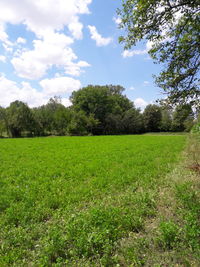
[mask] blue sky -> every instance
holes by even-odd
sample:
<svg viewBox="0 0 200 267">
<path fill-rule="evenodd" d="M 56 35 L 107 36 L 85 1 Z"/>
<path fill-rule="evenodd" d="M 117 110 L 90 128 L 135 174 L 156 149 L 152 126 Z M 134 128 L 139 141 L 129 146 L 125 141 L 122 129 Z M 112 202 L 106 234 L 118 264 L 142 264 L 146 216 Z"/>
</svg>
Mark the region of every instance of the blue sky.
<svg viewBox="0 0 200 267">
<path fill-rule="evenodd" d="M 13 101 L 17 99 L 28 103 L 31 107 L 41 105 L 46 103 L 50 97 L 57 95 L 61 96 L 65 105 L 71 104 L 68 99 L 73 91 L 89 84 L 99 85 L 110 84 L 117 84 L 121 85 L 126 89 L 125 94 L 133 101 L 137 107 L 143 108 L 148 104 L 162 97 L 161 90 L 154 85 L 152 74 L 157 74 L 160 69 L 160 65 L 155 65 L 149 57 L 147 51 L 151 47 L 151 43 L 142 43 L 128 51 L 124 51 L 123 45 L 118 43 L 118 38 L 123 32 L 117 28 L 119 20 L 116 13 L 116 9 L 120 7 L 121 1 L 107 0 L 59 0 L 55 1 L 51 0 L 21 0 L 19 6 L 19 2 L 15 0 L 0 0 L 0 105 L 7 106 Z"/>
</svg>

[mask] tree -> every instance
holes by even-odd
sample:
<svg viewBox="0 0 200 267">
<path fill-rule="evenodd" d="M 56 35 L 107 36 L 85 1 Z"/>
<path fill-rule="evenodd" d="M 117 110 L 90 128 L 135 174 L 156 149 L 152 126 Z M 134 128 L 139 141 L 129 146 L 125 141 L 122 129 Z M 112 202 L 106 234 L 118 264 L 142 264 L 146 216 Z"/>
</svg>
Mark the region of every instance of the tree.
<svg viewBox="0 0 200 267">
<path fill-rule="evenodd" d="M 191 106 L 188 104 L 184 104 L 186 105 L 178 105 L 175 110 L 173 114 L 173 118 L 172 129 L 174 131 L 189 131 L 192 127 L 194 123 L 193 124 L 194 119 L 194 115 Z"/>
<path fill-rule="evenodd" d="M 67 131 L 67 127 L 70 122 L 71 118 L 71 114 L 69 110 L 63 105 L 59 105 L 61 106 L 58 106 L 54 113 L 53 120 L 54 120 L 53 127 L 56 134 L 57 135 L 65 135 Z"/>
<path fill-rule="evenodd" d="M 124 90 L 124 88 L 120 86 L 109 85 L 101 86 L 94 86 L 90 85 L 83 88 L 78 91 L 73 92 L 70 98 L 73 105 L 73 109 L 78 112 L 83 111 L 87 117 L 91 114 L 95 117 L 93 118 L 99 122 L 93 129 L 93 134 L 105 134 L 111 131 L 107 128 L 110 128 L 109 124 L 112 119 L 113 122 L 114 117 L 110 114 L 120 117 L 124 112 L 132 107 L 132 103 L 126 96 L 122 94 Z"/>
<path fill-rule="evenodd" d="M 8 127 L 10 133 L 12 137 L 20 137 L 22 134 L 22 132 L 26 132 L 29 134 L 27 135 L 32 135 L 34 131 L 35 127 L 35 121 L 32 113 L 28 105 L 22 102 L 17 100 L 17 101 L 12 102 L 6 111 L 7 115 Z"/>
<path fill-rule="evenodd" d="M 61 100 L 60 97 L 56 97 L 56 95 L 54 98 L 50 98 L 48 102 L 44 107 L 43 105 L 43 110 L 46 121 L 45 120 L 46 126 L 46 130 L 48 134 L 56 134 L 56 130 L 57 126 L 56 117 L 55 117 L 58 110 L 62 109 L 65 107 L 61 104 Z M 63 126 L 66 128 L 67 126 L 68 125 Z"/>
<path fill-rule="evenodd" d="M 121 28 L 125 29 L 125 35 L 120 37 L 120 42 L 124 42 L 125 46 L 125 49 L 129 49 L 142 39 L 146 39 L 152 47 L 149 52 L 156 63 L 161 63 L 165 66 L 156 80 L 157 85 L 164 89 L 164 90 L 168 95 L 168 99 L 172 104 L 177 103 L 189 103 L 194 106 L 199 106 L 200 102 L 200 92 L 199 88 L 200 78 L 200 44 L 200 0 L 173 0 L 123 0 L 122 9 L 117 11 L 121 18 Z"/>
<path fill-rule="evenodd" d="M 36 108 L 33 109 L 34 116 L 37 123 L 37 135 L 47 135 L 51 134 L 56 135 L 65 135 L 67 130 L 67 126 L 71 118 L 70 111 L 63 104 L 62 106 L 61 99 L 58 97 L 53 97 L 55 98 L 50 98 L 47 104 L 40 107 Z"/>
<path fill-rule="evenodd" d="M 160 131 L 161 119 L 162 119 L 161 108 L 158 106 L 154 104 L 151 104 L 147 105 L 144 111 L 143 115 L 144 121 L 144 125 L 147 132 L 156 132 Z"/>
<path fill-rule="evenodd" d="M 166 132 L 168 132 L 172 130 L 172 109 L 170 107 L 166 106 L 162 107 L 161 108 L 161 115 L 162 115 L 161 117 L 160 130 Z"/>
<path fill-rule="evenodd" d="M 138 134 L 144 132 L 144 123 L 142 114 L 140 113 L 140 109 L 137 109 L 134 107 L 125 112 L 123 119 L 123 132 L 127 134 Z"/>
<path fill-rule="evenodd" d="M 123 120 L 122 115 L 118 114 L 115 114 L 111 113 L 107 115 L 106 118 L 105 123 L 106 121 L 105 134 L 119 134 L 123 132 Z"/>
<path fill-rule="evenodd" d="M 72 111 L 72 117 L 70 122 L 67 128 L 67 131 L 69 135 L 85 135 L 92 134 L 92 129 L 98 125 L 98 120 L 95 120 L 93 115 L 92 117 L 91 113 L 88 117 L 83 111 Z"/>
<path fill-rule="evenodd" d="M 4 133 L 8 132 L 7 131 L 7 123 L 6 114 L 6 110 L 2 107 L 0 105 L 0 137 L 4 135 Z"/>
</svg>

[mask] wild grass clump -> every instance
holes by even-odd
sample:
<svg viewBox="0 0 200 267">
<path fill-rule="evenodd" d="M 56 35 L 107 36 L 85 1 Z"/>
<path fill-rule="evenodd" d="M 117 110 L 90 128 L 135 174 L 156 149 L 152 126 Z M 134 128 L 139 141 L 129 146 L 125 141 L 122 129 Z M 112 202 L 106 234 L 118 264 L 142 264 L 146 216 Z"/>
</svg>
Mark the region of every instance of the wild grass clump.
<svg viewBox="0 0 200 267">
<path fill-rule="evenodd" d="M 200 173 L 200 132 L 191 132 L 191 133 L 188 137 L 188 143 L 186 152 L 187 154 L 187 158 L 189 165 L 188 167 L 192 170 L 196 171 Z"/>
<path fill-rule="evenodd" d="M 183 206 L 183 208 L 181 211 L 184 222 L 183 232 L 185 241 L 189 246 L 192 250 L 200 250 L 200 194 L 199 190 L 194 187 L 193 183 L 189 181 L 185 181 L 185 182 L 176 186 L 176 191 L 177 197 L 180 202 Z"/>
<path fill-rule="evenodd" d="M 177 225 L 172 221 L 164 221 L 160 223 L 159 228 L 160 233 L 159 234 L 157 241 L 161 247 L 165 248 L 166 249 L 171 249 L 177 245 L 180 239 L 179 237 L 180 233 L 180 230 L 178 225 Z"/>
</svg>

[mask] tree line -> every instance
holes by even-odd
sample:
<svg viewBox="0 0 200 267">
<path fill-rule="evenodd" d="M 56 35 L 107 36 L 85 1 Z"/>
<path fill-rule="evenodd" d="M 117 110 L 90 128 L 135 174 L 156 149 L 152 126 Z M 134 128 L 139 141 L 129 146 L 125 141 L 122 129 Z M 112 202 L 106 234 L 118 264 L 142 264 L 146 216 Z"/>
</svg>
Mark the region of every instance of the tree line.
<svg viewBox="0 0 200 267">
<path fill-rule="evenodd" d="M 31 108 L 25 103 L 17 100 L 13 102 L 6 108 L 0 107 L 0 136 L 8 136 L 12 137 L 31 136 L 66 135 L 103 135 L 126 134 L 139 134 L 147 132 L 172 131 L 177 132 L 190 130 L 194 123 L 194 114 L 190 105 L 186 104 L 178 105 L 173 109 L 165 104 L 155 105 L 157 104 L 148 104 L 143 112 L 138 108 L 135 107 L 134 103 L 129 100 L 123 93 L 125 89 L 118 85 L 112 85 L 98 86 L 88 85 L 88 86 L 73 92 L 70 98 L 72 104 L 69 108 L 62 105 L 60 97 L 55 97 L 50 99 L 47 104 L 39 107 Z"/>
</svg>

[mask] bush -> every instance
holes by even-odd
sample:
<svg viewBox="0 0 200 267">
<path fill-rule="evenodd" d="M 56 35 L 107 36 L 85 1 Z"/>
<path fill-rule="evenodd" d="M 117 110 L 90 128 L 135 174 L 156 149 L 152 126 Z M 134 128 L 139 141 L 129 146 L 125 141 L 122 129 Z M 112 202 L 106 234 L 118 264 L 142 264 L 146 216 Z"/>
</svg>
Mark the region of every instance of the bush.
<svg viewBox="0 0 200 267">
<path fill-rule="evenodd" d="M 179 238 L 179 234 L 180 230 L 179 228 L 174 222 L 170 221 L 165 221 L 167 222 L 162 222 L 160 225 L 160 235 L 158 240 L 160 245 L 164 247 L 164 248 L 171 249 L 178 243 Z"/>
</svg>

